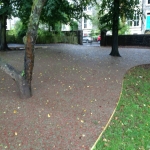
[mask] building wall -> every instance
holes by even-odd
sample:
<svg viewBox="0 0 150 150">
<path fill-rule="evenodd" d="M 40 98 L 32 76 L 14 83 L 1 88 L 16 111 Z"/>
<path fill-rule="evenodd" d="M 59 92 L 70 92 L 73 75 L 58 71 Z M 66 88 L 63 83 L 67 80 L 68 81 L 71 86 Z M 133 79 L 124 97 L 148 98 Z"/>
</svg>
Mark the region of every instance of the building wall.
<svg viewBox="0 0 150 150">
<path fill-rule="evenodd" d="M 146 30 L 150 30 L 150 1 L 148 0 L 143 0 L 143 15 L 144 13 L 143 19 L 142 30 L 143 34 Z"/>
<path fill-rule="evenodd" d="M 62 24 L 62 26 L 61 30 L 64 31 L 70 31 L 70 25 Z"/>
<path fill-rule="evenodd" d="M 90 36 L 91 31 L 93 27 L 92 23 L 90 19 L 85 19 L 87 18 L 82 17 L 79 23 L 81 25 L 79 25 L 81 29 L 82 31 L 83 29 L 83 36 Z M 85 10 L 84 9 L 84 13 L 85 13 L 90 16 L 94 15 L 93 14 L 93 10 L 92 12 L 93 7 L 91 6 L 87 6 Z"/>
<path fill-rule="evenodd" d="M 150 34 L 141 34 L 139 35 L 119 35 L 118 38 L 119 36 L 118 41 L 118 45 L 121 46 L 145 46 L 150 47 L 150 41 L 149 43 L 150 39 Z M 112 36 L 108 35 L 104 37 L 102 35 L 101 42 L 101 46 L 111 46 L 112 44 Z"/>
<path fill-rule="evenodd" d="M 140 15 L 138 15 L 135 11 L 134 18 L 136 20 L 132 20 L 128 19 L 127 23 L 129 26 L 129 30 L 131 32 L 126 34 L 142 34 L 142 17 L 141 19 Z M 139 6 L 142 11 L 143 0 L 139 0 Z"/>
<path fill-rule="evenodd" d="M 14 27 L 17 21 L 19 21 L 19 18 L 15 17 L 10 18 L 12 19 L 7 19 L 7 30 L 11 30 L 15 28 Z"/>
<path fill-rule="evenodd" d="M 144 16 L 140 17 L 139 24 L 139 26 L 133 26 L 135 25 L 131 26 L 130 29 L 130 34 L 144 34 L 146 30 L 150 30 L 150 0 L 140 0 L 140 5 L 139 5 L 142 11 L 143 11 L 143 15 Z M 133 23 L 134 24 L 134 20 Z"/>
</svg>

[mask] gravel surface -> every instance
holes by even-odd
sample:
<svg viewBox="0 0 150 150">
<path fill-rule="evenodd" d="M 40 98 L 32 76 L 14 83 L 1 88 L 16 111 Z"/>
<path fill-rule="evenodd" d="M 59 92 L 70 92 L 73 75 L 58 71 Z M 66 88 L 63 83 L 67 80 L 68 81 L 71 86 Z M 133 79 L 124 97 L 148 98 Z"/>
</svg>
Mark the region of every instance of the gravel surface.
<svg viewBox="0 0 150 150">
<path fill-rule="evenodd" d="M 109 54 L 112 48 L 108 47 L 94 47 L 66 44 L 61 44 L 53 45 L 55 44 L 37 48 L 35 51 L 35 62 L 32 85 L 33 94 L 32 98 L 25 100 L 20 99 L 19 96 L 18 90 L 14 81 L 0 69 L 0 146 L 0 150 L 8 149 L 9 150 L 89 150 L 93 145 L 104 128 L 116 106 L 120 96 L 123 78 L 124 75 L 128 69 L 137 65 L 144 64 L 150 64 L 150 50 L 145 48 L 118 48 L 122 57 L 111 57 Z M 0 52 L 0 56 L 6 61 L 14 66 L 19 70 L 23 70 L 23 64 L 24 50 L 16 50 L 18 51 Z"/>
</svg>

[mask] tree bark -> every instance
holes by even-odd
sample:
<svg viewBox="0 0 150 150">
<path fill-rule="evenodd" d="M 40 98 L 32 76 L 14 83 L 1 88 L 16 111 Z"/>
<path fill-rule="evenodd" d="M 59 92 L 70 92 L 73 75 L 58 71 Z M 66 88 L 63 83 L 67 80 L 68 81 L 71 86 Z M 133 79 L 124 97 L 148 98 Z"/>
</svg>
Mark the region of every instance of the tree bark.
<svg viewBox="0 0 150 150">
<path fill-rule="evenodd" d="M 7 47 L 6 36 L 6 28 L 7 16 L 5 14 L 1 14 L 3 15 L 0 15 L 0 51 L 4 51 L 9 50 L 8 45 Z"/>
<path fill-rule="evenodd" d="M 113 20 L 112 35 L 112 49 L 110 55 L 112 56 L 116 56 L 120 57 L 119 51 L 118 48 L 118 33 L 119 19 L 119 10 L 120 0 L 114 0 L 114 7 L 113 16 Z"/>
<path fill-rule="evenodd" d="M 30 93 L 30 92 L 25 79 L 23 74 L 10 65 L 5 62 L 3 62 L 0 58 L 0 69 L 2 69 L 6 74 L 10 75 L 10 76 L 16 83 L 19 89 L 20 93 L 20 98 L 24 99 L 25 98 L 29 98 L 31 96 Z"/>
<path fill-rule="evenodd" d="M 25 48 L 24 66 L 24 70 L 26 83 L 28 88 L 29 88 L 30 94 L 31 97 L 32 95 L 31 86 L 32 76 L 34 64 L 34 46 L 36 41 L 37 33 L 39 22 L 40 17 L 42 9 L 46 1 L 47 0 L 34 0 L 32 9 L 29 21 L 28 28 L 26 35 L 24 38 Z M 28 98 L 28 95 L 27 96 Z"/>
</svg>

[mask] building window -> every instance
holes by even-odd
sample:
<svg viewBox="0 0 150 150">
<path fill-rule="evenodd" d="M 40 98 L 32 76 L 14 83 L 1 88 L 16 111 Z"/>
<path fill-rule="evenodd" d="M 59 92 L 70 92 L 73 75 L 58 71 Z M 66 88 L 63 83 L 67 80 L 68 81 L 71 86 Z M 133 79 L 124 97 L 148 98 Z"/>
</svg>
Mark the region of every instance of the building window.
<svg viewBox="0 0 150 150">
<path fill-rule="evenodd" d="M 133 18 L 134 19 L 128 19 L 128 25 L 131 26 L 135 26 L 133 27 L 138 26 L 139 26 L 139 16 L 136 12 Z"/>
<path fill-rule="evenodd" d="M 140 4 L 140 1 L 138 0 L 136 0 L 136 4 Z"/>
<path fill-rule="evenodd" d="M 136 13 L 135 12 L 134 19 L 134 26 L 139 26 L 139 15 Z"/>
<path fill-rule="evenodd" d="M 128 20 L 128 26 L 132 26 L 132 20 Z"/>
<path fill-rule="evenodd" d="M 148 4 L 150 4 L 150 0 L 148 0 Z"/>
<path fill-rule="evenodd" d="M 63 31 L 66 30 L 66 25 L 64 24 L 62 24 L 62 29 Z"/>
<path fill-rule="evenodd" d="M 87 28 L 87 19 L 84 18 L 84 28 Z"/>
</svg>

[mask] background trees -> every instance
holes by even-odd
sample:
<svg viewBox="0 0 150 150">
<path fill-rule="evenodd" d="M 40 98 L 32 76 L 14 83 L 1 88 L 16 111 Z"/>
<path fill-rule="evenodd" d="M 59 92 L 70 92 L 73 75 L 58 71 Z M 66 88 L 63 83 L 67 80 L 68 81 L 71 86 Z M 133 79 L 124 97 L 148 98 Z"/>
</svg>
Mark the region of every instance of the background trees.
<svg viewBox="0 0 150 150">
<path fill-rule="evenodd" d="M 74 19 L 80 19 L 82 15 L 87 17 L 87 15 L 83 13 L 83 11 L 86 7 L 88 5 L 95 2 L 95 0 L 94 1 L 90 0 L 74 0 L 70 2 L 67 0 L 47 0 L 42 10 L 42 12 L 40 18 L 41 23 L 47 24 L 49 28 L 49 32 L 51 28 L 54 29 L 55 29 L 55 24 L 61 24 L 61 23 L 65 24 L 69 24 L 72 26 L 73 23 L 74 25 Z M 0 13 L 0 36 L 0 50 L 6 50 L 8 49 L 6 39 L 6 22 L 7 18 L 11 18 L 11 16 L 16 16 L 20 18 L 23 24 L 22 29 L 23 32 L 19 33 L 22 36 L 24 36 L 27 30 L 27 27 L 31 10 L 32 4 L 33 4 L 33 0 L 0 0 L 0 8 L 1 6 Z"/>
<path fill-rule="evenodd" d="M 10 19 L 12 16 L 17 17 L 18 17 L 18 13 L 20 13 L 20 8 L 21 10 L 22 5 L 25 6 L 25 7 L 29 6 L 28 2 L 27 0 L 27 4 L 26 2 L 25 4 L 26 0 L 0 0 L 0 50 L 3 50 L 4 51 L 9 49 L 7 45 L 6 38 L 6 33 L 7 23 L 7 19 Z M 29 11 L 28 9 L 29 14 L 28 12 L 28 18 L 29 18 L 31 10 L 31 6 Z M 31 1 L 33 0 L 29 0 Z M 24 5 L 23 4 L 24 1 Z"/>
<path fill-rule="evenodd" d="M 94 3 L 94 1 L 90 0 L 75 0 L 71 1 L 65 0 L 47 0 L 44 7 L 43 6 L 42 12 L 40 17 L 40 21 L 43 25 L 44 24 L 48 25 L 50 32 L 50 29 L 55 30 L 55 25 L 58 24 L 67 24 L 71 25 L 74 24 L 74 20 L 78 20 L 79 19 L 83 16 L 87 16 L 83 11 L 86 7 L 88 5 L 92 3 Z M 21 6 L 19 9 L 18 17 L 20 18 L 23 23 L 23 24 L 27 24 L 29 16 L 29 13 L 31 9 L 32 4 L 32 0 L 26 0 L 24 1 L 22 0 L 21 5 Z"/>
<path fill-rule="evenodd" d="M 131 1 L 125 0 L 113 0 L 115 1 L 109 0 L 102 0 L 100 4 L 100 8 L 101 8 L 99 12 L 99 22 L 101 26 L 101 30 L 105 29 L 108 30 L 112 30 L 112 39 L 113 37 L 112 44 L 112 49 L 110 55 L 115 56 L 120 56 L 118 49 L 118 38 L 119 20 L 120 20 L 125 24 L 126 20 L 130 18 L 130 19 L 134 19 L 134 15 L 136 11 L 139 14 L 141 14 L 141 11 L 138 4 L 139 4 L 139 0 L 129 0 Z"/>
<path fill-rule="evenodd" d="M 7 25 L 6 23 L 7 19 L 11 17 L 11 15 L 16 15 L 19 4 L 20 3 L 19 0 L 0 0 L 0 50 L 6 50 L 8 49 L 6 41 L 6 25 Z"/>
</svg>

